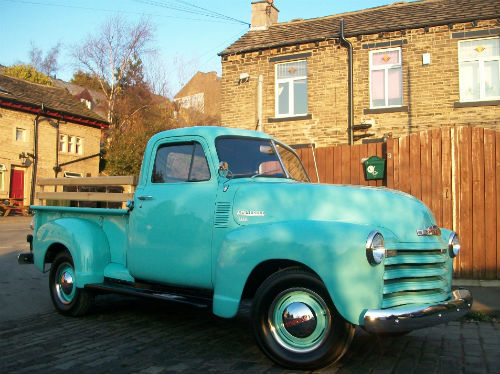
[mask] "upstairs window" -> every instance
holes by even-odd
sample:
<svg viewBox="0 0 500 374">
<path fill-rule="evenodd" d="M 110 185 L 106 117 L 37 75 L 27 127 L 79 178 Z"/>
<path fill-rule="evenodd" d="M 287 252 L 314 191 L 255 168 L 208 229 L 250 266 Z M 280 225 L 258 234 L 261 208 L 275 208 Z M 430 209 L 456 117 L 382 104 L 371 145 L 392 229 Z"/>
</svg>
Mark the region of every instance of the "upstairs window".
<svg viewBox="0 0 500 374">
<path fill-rule="evenodd" d="M 68 136 L 66 135 L 62 135 L 62 133 L 59 137 L 59 152 L 68 152 Z"/>
<path fill-rule="evenodd" d="M 27 133 L 26 129 L 20 128 L 16 128 L 16 132 L 15 135 L 16 141 L 25 142 L 26 142 L 27 138 Z"/>
<path fill-rule="evenodd" d="M 490 100 L 496 100 L 500 99 L 500 38 L 491 38 L 487 39 L 479 39 L 459 41 L 459 64 L 460 86 L 460 100 L 464 102 Z"/>
<path fill-rule="evenodd" d="M 66 153 L 81 155 L 83 154 L 83 139 L 79 137 L 63 134 L 59 134 L 59 152 Z"/>
<path fill-rule="evenodd" d="M 275 107 L 276 117 L 284 117 L 306 115 L 308 111 L 307 73 L 307 61 L 304 60 L 278 64 L 276 64 L 276 74 L 275 91 L 276 95 Z"/>
<path fill-rule="evenodd" d="M 403 102 L 402 73 L 401 52 L 401 48 L 391 48 L 393 49 L 378 50 L 370 52 L 370 98 L 371 108 L 378 108 L 402 106 Z"/>
<path fill-rule="evenodd" d="M 202 147 L 199 143 L 193 142 L 194 143 L 174 144 L 167 144 L 159 147 L 156 155 L 152 177 L 152 183 L 158 183 L 194 182 L 201 181 L 208 181 L 210 178 L 210 173 L 207 161 Z"/>
</svg>

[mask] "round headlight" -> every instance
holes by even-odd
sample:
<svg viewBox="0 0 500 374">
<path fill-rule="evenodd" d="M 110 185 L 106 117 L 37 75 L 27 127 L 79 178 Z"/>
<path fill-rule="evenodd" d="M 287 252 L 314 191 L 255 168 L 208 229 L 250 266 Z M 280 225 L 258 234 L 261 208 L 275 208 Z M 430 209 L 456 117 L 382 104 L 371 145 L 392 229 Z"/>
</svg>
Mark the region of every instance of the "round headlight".
<svg viewBox="0 0 500 374">
<path fill-rule="evenodd" d="M 449 248 L 449 254 L 451 258 L 455 257 L 459 254 L 461 247 L 458 235 L 454 232 L 453 231 L 450 235 L 448 244 Z"/>
<path fill-rule="evenodd" d="M 385 257 L 386 251 L 384 244 L 384 240 L 382 235 L 377 231 L 372 231 L 369 235 L 366 244 L 366 255 L 368 262 L 372 265 L 376 265 L 381 263 Z"/>
</svg>

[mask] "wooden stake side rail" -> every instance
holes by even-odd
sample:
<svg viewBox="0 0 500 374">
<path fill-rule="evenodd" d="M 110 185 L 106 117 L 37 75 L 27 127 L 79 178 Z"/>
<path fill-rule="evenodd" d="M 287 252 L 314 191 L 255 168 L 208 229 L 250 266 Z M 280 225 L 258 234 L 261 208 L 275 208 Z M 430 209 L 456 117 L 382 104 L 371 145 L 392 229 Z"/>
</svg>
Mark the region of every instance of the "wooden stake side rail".
<svg viewBox="0 0 500 374">
<path fill-rule="evenodd" d="M 40 190 L 36 195 L 38 199 L 45 201 L 45 206 L 48 200 L 57 201 L 69 201 L 76 202 L 77 206 L 80 206 L 80 202 L 99 202 L 112 203 L 122 203 L 122 208 L 126 201 L 132 199 L 135 188 L 138 182 L 136 177 L 132 176 L 112 176 L 108 177 L 95 177 L 73 178 L 42 178 L 36 183 L 40 186 Z M 74 189 L 77 191 L 57 191 L 57 186 L 62 186 L 66 189 Z M 93 188 L 101 190 L 100 191 L 92 191 Z M 52 191 L 46 191 L 47 187 Z M 105 192 L 102 191 L 105 187 Z"/>
<path fill-rule="evenodd" d="M 89 201 L 112 202 L 125 202 L 133 198 L 133 193 L 122 193 L 88 192 L 39 192 L 37 196 L 42 200 L 49 200 L 72 201 L 84 201 L 91 202 Z"/>
</svg>

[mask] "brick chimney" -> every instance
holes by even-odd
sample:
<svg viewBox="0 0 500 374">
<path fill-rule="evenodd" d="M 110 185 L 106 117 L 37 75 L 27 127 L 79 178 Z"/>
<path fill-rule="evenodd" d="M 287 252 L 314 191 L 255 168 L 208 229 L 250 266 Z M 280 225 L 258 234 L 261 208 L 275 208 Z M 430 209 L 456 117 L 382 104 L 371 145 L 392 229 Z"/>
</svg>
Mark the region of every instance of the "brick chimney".
<svg viewBox="0 0 500 374">
<path fill-rule="evenodd" d="M 266 0 L 264 1 L 260 1 L 252 2 L 251 28 L 250 30 L 266 30 L 269 26 L 278 22 L 278 15 L 279 11 L 274 5 L 272 0 Z"/>
</svg>

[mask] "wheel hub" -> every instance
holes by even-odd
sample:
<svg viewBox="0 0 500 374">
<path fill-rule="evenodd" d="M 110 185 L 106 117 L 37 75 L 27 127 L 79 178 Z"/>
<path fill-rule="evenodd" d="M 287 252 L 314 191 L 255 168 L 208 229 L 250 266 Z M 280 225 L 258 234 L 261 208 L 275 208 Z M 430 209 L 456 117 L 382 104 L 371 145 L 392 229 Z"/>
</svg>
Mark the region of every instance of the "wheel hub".
<svg viewBox="0 0 500 374">
<path fill-rule="evenodd" d="M 66 295 L 70 295 L 73 289 L 73 279 L 72 274 L 71 274 L 67 271 L 66 271 L 62 273 L 60 281 L 60 285 L 61 289 Z"/>
<path fill-rule="evenodd" d="M 327 336 L 331 323 L 328 308 L 320 296 L 310 290 L 303 288 L 292 288 L 284 291 L 278 294 L 270 306 L 268 317 L 271 332 L 275 338 L 276 342 L 286 349 L 295 352 L 305 353 L 313 350 L 320 345 Z"/>
<path fill-rule="evenodd" d="M 70 304 L 74 297 L 76 292 L 76 288 L 74 282 L 74 272 L 73 267 L 69 264 L 65 263 L 59 267 L 56 275 L 55 282 L 55 289 L 56 295 L 60 302 L 64 304 Z"/>
<path fill-rule="evenodd" d="M 305 338 L 311 335 L 315 331 L 317 324 L 316 316 L 310 306 L 301 302 L 293 302 L 285 308 L 282 315 L 283 325 L 288 332 L 293 336 L 297 338 Z"/>
</svg>

